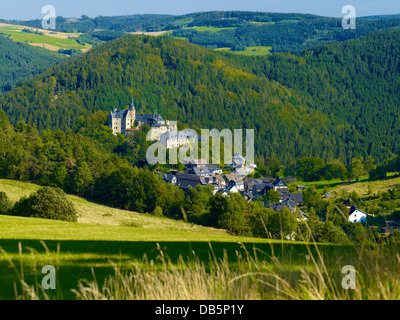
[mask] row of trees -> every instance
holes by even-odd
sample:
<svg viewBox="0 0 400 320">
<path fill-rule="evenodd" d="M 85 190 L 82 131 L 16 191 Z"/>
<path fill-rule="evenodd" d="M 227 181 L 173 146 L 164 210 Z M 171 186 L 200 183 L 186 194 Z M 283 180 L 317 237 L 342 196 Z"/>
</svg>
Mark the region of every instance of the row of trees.
<svg viewBox="0 0 400 320">
<path fill-rule="evenodd" d="M 296 176 L 304 181 L 313 181 L 337 179 L 345 180 L 348 179 L 358 181 L 361 176 L 368 175 L 369 180 L 385 179 L 388 172 L 400 172 L 400 155 L 389 159 L 380 165 L 377 165 L 373 157 L 369 155 L 366 159 L 358 158 L 353 158 L 347 166 L 337 160 L 333 162 L 326 163 L 321 159 L 317 157 L 302 157 L 297 163 L 295 171 Z"/>
</svg>

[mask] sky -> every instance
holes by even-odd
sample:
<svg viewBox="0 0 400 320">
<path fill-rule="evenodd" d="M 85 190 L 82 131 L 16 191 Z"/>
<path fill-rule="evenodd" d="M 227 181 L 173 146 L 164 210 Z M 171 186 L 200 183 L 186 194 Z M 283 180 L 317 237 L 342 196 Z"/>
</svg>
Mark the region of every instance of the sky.
<svg viewBox="0 0 400 320">
<path fill-rule="evenodd" d="M 343 17 L 342 11 L 342 7 L 346 5 L 353 5 L 356 9 L 357 16 L 362 16 L 386 14 L 400 14 L 400 0 L 354 0 L 194 0 L 112 0 L 0 0 L 0 19 L 35 19 L 45 17 L 42 13 L 42 7 L 46 5 L 51 5 L 55 7 L 57 16 L 61 16 L 70 18 L 75 17 L 79 17 L 84 14 L 93 17 L 101 15 L 108 16 L 152 13 L 155 14 L 169 14 L 178 15 L 196 12 L 222 10 L 227 11 L 233 10 L 294 13 L 308 13 L 332 17 Z"/>
</svg>

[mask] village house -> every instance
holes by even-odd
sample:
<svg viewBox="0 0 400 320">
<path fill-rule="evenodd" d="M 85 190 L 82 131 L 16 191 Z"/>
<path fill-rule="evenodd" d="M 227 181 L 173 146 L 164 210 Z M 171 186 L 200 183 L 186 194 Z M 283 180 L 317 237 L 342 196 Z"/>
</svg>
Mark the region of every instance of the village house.
<svg viewBox="0 0 400 320">
<path fill-rule="evenodd" d="M 176 174 L 176 178 L 177 180 L 176 185 L 184 191 L 189 189 L 190 188 L 194 188 L 198 185 L 205 185 L 204 183 L 199 176 L 192 174 L 177 172 Z"/>
<path fill-rule="evenodd" d="M 241 176 L 233 173 L 231 174 L 227 174 L 223 176 L 225 180 L 228 185 L 232 183 L 233 182 L 235 187 L 239 190 L 237 191 L 244 191 L 245 189 L 244 181 L 243 180 Z"/>
<path fill-rule="evenodd" d="M 302 185 L 298 185 L 297 188 L 298 191 L 302 191 L 306 189 L 306 186 Z"/>
<path fill-rule="evenodd" d="M 168 149 L 174 148 L 178 148 L 188 143 L 193 143 L 201 140 L 202 138 L 196 134 L 191 132 L 185 131 L 175 131 L 169 130 L 166 132 L 161 134 L 159 139 L 162 145 L 163 145 Z"/>
<path fill-rule="evenodd" d="M 165 182 L 170 183 L 175 185 L 177 183 L 177 179 L 175 175 L 171 173 L 167 174 L 162 174 L 162 177 Z"/>
<path fill-rule="evenodd" d="M 354 205 L 350 208 L 349 215 L 349 221 L 353 223 L 364 223 L 366 222 L 367 214 L 359 210 L 358 210 L 356 205 Z"/>
<path fill-rule="evenodd" d="M 239 154 L 240 153 L 235 153 L 233 156 L 232 163 L 230 166 L 231 170 L 232 170 L 237 174 L 242 176 L 246 176 L 251 174 L 256 169 L 257 165 L 252 163 L 250 163 L 246 164 L 246 158 Z"/>
<path fill-rule="evenodd" d="M 397 221 L 389 220 L 391 221 L 386 221 L 386 227 L 383 227 L 382 229 L 383 233 L 388 233 L 392 234 L 395 229 L 400 229 L 400 225 Z"/>
<path fill-rule="evenodd" d="M 198 165 L 190 166 L 189 165 L 189 170 L 188 168 L 187 173 L 190 173 L 195 174 L 199 176 L 206 177 L 211 176 L 222 173 L 222 169 L 218 168 L 218 166 L 209 164 L 205 164 L 207 165 L 196 166 Z"/>
<path fill-rule="evenodd" d="M 287 176 L 285 180 L 286 184 L 294 183 L 298 181 L 297 180 L 296 178 L 292 176 Z"/>
<path fill-rule="evenodd" d="M 202 182 L 206 185 L 212 186 L 214 190 L 213 192 L 214 194 L 220 190 L 225 188 L 226 184 L 226 183 L 222 176 L 220 175 L 214 175 L 216 176 L 202 177 L 200 178 Z"/>
</svg>

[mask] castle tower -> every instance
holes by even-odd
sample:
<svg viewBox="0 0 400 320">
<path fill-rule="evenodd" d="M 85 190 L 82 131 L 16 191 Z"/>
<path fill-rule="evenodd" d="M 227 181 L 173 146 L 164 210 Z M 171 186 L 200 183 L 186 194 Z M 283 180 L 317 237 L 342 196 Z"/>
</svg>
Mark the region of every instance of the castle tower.
<svg viewBox="0 0 400 320">
<path fill-rule="evenodd" d="M 136 119 L 136 111 L 133 100 L 133 96 L 132 94 L 131 103 L 131 104 L 126 115 L 126 129 L 129 129 L 134 128 L 134 123 Z"/>
</svg>

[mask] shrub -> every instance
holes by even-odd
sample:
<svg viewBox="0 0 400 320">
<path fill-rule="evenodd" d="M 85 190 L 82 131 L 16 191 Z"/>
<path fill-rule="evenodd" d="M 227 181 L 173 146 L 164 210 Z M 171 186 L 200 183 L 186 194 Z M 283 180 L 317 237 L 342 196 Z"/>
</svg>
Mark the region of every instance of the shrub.
<svg viewBox="0 0 400 320">
<path fill-rule="evenodd" d="M 351 241 L 356 244 L 359 244 L 364 242 L 369 243 L 373 243 L 375 237 L 374 236 L 372 231 L 368 229 L 363 225 L 359 223 L 352 223 L 348 222 L 347 224 L 342 227 L 343 230 Z"/>
<path fill-rule="evenodd" d="M 161 217 L 163 216 L 163 212 L 160 206 L 156 206 L 152 213 L 154 216 Z"/>
<path fill-rule="evenodd" d="M 399 246 L 400 244 L 400 230 L 396 229 L 392 231 L 394 232 L 393 233 L 390 238 L 390 244 L 397 246 Z"/>
<path fill-rule="evenodd" d="M 12 204 L 8 197 L 6 193 L 2 192 L 0 192 L 0 214 L 7 214 L 12 208 Z"/>
<path fill-rule="evenodd" d="M 45 187 L 30 196 L 21 198 L 14 206 L 12 213 L 13 215 L 27 217 L 33 217 L 66 221 L 75 222 L 77 221 L 77 214 L 76 209 L 73 204 L 67 199 L 65 194 L 62 190 L 58 188 Z"/>
</svg>

